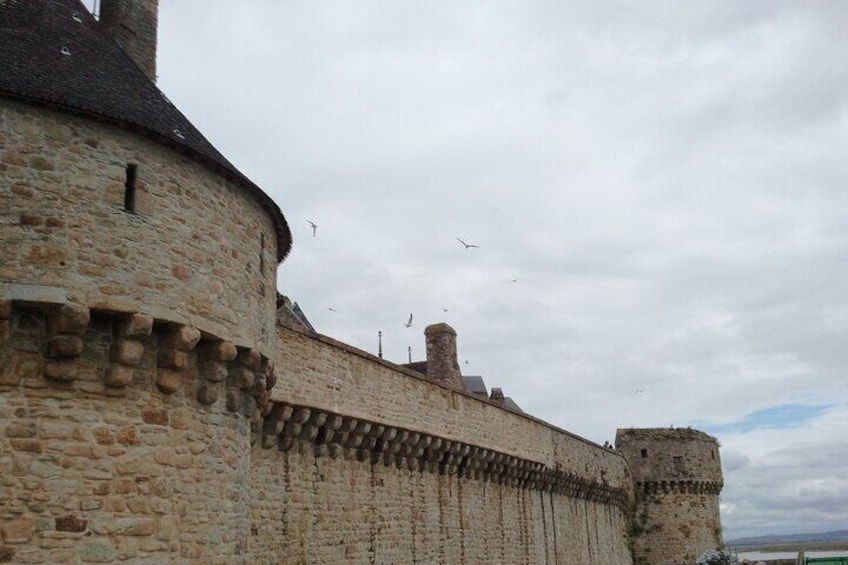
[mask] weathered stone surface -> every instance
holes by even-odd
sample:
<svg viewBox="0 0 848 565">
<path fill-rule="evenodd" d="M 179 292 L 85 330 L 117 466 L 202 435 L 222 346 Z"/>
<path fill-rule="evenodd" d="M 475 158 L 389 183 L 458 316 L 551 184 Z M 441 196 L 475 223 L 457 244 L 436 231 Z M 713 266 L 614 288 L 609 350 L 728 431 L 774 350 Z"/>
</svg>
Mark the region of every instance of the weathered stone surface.
<svg viewBox="0 0 848 565">
<path fill-rule="evenodd" d="M 195 328 L 188 326 L 179 326 L 171 331 L 167 341 L 168 344 L 175 349 L 181 351 L 190 351 L 199 343 L 201 336 L 200 331 Z"/>
<path fill-rule="evenodd" d="M 242 365 L 255 371 L 261 369 L 262 360 L 262 356 L 260 352 L 254 349 L 240 351 L 238 355 L 238 362 Z"/>
<path fill-rule="evenodd" d="M 233 360 L 237 357 L 238 353 L 236 346 L 230 342 L 224 341 L 217 341 L 202 347 L 199 352 L 200 358 L 203 361 L 207 361 L 228 362 Z"/>
<path fill-rule="evenodd" d="M 200 374 L 204 379 L 213 383 L 217 383 L 225 381 L 229 374 L 227 367 L 224 363 L 212 361 L 208 361 L 200 364 L 199 369 Z"/>
<path fill-rule="evenodd" d="M 0 523 L 0 537 L 6 544 L 21 544 L 29 542 L 32 539 L 34 531 L 34 525 L 32 520 L 27 518 L 19 518 L 4 523 Z"/>
<path fill-rule="evenodd" d="M 156 379 L 156 387 L 162 392 L 166 394 L 173 394 L 181 388 L 183 378 L 181 372 L 168 369 L 160 369 Z"/>
<path fill-rule="evenodd" d="M 140 314 L 132 314 L 121 319 L 117 326 L 117 334 L 122 337 L 130 339 L 133 338 L 142 338 L 151 335 L 154 320 L 152 316 Z"/>
<path fill-rule="evenodd" d="M 79 304 L 67 303 L 58 308 L 49 318 L 51 332 L 56 333 L 67 333 L 81 335 L 85 332 L 90 321 L 90 312 L 88 307 Z"/>
<path fill-rule="evenodd" d="M 179 371 L 188 369 L 189 365 L 189 357 L 186 352 L 177 350 L 160 350 L 157 356 L 157 365 L 162 368 L 171 369 Z"/>
<path fill-rule="evenodd" d="M 210 405 L 214 403 L 218 398 L 218 391 L 216 385 L 211 383 L 205 383 L 198 386 L 197 393 L 197 399 L 201 404 Z"/>
<path fill-rule="evenodd" d="M 44 449 L 41 441 L 33 439 L 14 439 L 9 441 L 13 450 L 37 453 L 41 453 Z"/>
<path fill-rule="evenodd" d="M 118 559 L 118 554 L 111 540 L 98 537 L 99 538 L 86 538 L 75 545 L 75 552 L 80 561 L 84 563 L 115 563 Z"/>
<path fill-rule="evenodd" d="M 243 390 L 247 390 L 253 387 L 255 380 L 255 376 L 254 371 L 246 367 L 237 367 L 230 372 L 230 383 L 234 386 Z"/>
<path fill-rule="evenodd" d="M 45 378 L 51 380 L 59 382 L 70 382 L 76 379 L 78 375 L 78 366 L 72 361 L 49 361 L 44 366 L 43 373 Z"/>
<path fill-rule="evenodd" d="M 164 426 L 168 425 L 168 412 L 164 409 L 150 409 L 146 410 L 142 410 L 141 414 L 143 422 L 147 424 L 158 425 Z"/>
<path fill-rule="evenodd" d="M 53 359 L 63 359 L 77 357 L 82 353 L 83 347 L 83 342 L 80 336 L 68 334 L 62 334 L 54 337 L 49 340 L 45 351 L 45 357 Z"/>
<path fill-rule="evenodd" d="M 119 339 L 114 342 L 110 348 L 110 360 L 115 363 L 119 363 L 123 365 L 134 366 L 138 365 L 144 352 L 144 346 L 140 341 L 128 339 Z"/>
<path fill-rule="evenodd" d="M 41 305 L 58 305 L 65 304 L 68 300 L 67 289 L 54 286 L 35 284 L 17 284 L 7 283 L 0 288 L 6 299 L 24 304 Z"/>
<path fill-rule="evenodd" d="M 32 421 L 19 421 L 6 422 L 5 427 L 5 436 L 11 438 L 35 438 L 37 434 L 38 430 L 36 422 Z"/>
<path fill-rule="evenodd" d="M 88 303 L 90 310 L 95 311 L 106 312 L 112 314 L 118 313 L 128 315 L 137 313 L 139 309 L 137 304 L 134 301 L 111 295 L 91 297 Z M 103 271 L 99 268 L 94 268 L 96 276 L 103 276 Z M 116 287 L 108 290 L 120 292 Z M 102 292 L 104 289 L 102 286 L 99 290 Z"/>
<path fill-rule="evenodd" d="M 134 367 L 122 365 L 113 365 L 107 369 L 104 381 L 107 386 L 114 387 L 125 387 L 132 383 L 135 374 Z"/>
<path fill-rule="evenodd" d="M 57 517 L 55 521 L 55 528 L 57 531 L 76 532 L 84 532 L 87 528 L 88 520 L 72 515 L 64 515 L 66 516 Z"/>
</svg>

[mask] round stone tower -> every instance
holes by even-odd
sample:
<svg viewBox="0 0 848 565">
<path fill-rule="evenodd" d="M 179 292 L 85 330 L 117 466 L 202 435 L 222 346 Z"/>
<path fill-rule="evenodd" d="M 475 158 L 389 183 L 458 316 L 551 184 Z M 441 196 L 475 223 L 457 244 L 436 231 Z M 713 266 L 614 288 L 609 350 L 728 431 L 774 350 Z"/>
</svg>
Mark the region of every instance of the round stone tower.
<svg viewBox="0 0 848 565">
<path fill-rule="evenodd" d="M 668 565 L 691 564 L 706 550 L 721 548 L 722 538 L 719 508 L 719 494 L 723 485 L 718 441 L 713 437 L 691 428 L 671 429 L 660 428 L 638 429 L 618 429 L 616 437 L 616 447 L 627 460 L 632 474 L 636 496 L 632 534 L 634 562 L 649 565 Z"/>
<path fill-rule="evenodd" d="M 102 24 L 95 20 L 79 0 L 0 1 L 0 215 L 0 562 L 61 563 L 126 561 L 245 563 L 250 530 L 248 511 L 250 446 L 274 380 L 276 268 L 292 246 L 286 220 L 272 199 L 230 164 L 154 85 L 156 1 L 104 0 Z"/>
</svg>

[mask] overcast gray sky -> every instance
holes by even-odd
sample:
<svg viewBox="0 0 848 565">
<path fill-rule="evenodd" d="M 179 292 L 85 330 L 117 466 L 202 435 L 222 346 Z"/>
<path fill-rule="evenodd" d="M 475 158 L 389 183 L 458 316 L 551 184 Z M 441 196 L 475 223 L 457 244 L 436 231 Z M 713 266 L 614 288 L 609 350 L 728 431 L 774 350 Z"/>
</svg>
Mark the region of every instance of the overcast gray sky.
<svg viewBox="0 0 848 565">
<path fill-rule="evenodd" d="M 278 201 L 293 230 L 294 250 L 280 270 L 278 289 L 299 303 L 318 331 L 374 353 L 382 330 L 385 355 L 394 362 L 425 358 L 423 328 L 443 320 L 457 329 L 462 369 L 504 389 L 525 411 L 597 442 L 612 441 L 617 427 L 696 426 L 720 438 L 726 485 L 721 498 L 725 536 L 848 529 L 848 296 L 846 292 L 848 216 L 848 1 L 426 1 L 178 1 L 160 3 L 159 86 L 230 160 Z M 481 246 L 466 251 L 456 237 Z M 314 239 L 307 219 L 319 225 Z M 412 311 L 413 328 L 403 325 Z"/>
</svg>

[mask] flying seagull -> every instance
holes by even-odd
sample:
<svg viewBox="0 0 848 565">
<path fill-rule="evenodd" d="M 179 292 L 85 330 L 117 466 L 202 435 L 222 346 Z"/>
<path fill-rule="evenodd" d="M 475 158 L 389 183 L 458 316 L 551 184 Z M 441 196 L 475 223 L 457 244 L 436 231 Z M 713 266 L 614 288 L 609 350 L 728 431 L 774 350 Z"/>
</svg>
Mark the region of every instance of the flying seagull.
<svg viewBox="0 0 848 565">
<path fill-rule="evenodd" d="M 414 314 L 410 313 L 408 321 L 405 323 L 405 327 L 410 328 L 408 327 L 412 327 L 413 319 L 413 315 Z"/>
<path fill-rule="evenodd" d="M 316 237 L 317 225 L 316 223 L 311 220 L 307 220 L 307 221 L 310 225 L 312 229 L 313 237 Z"/>
<path fill-rule="evenodd" d="M 459 238 L 455 238 L 465 247 L 465 249 L 473 248 L 477 248 L 481 247 L 479 245 L 466 243 L 466 242 Z"/>
<path fill-rule="evenodd" d="M 332 307 L 327 307 L 328 310 L 335 313 L 336 311 L 336 309 Z"/>
</svg>

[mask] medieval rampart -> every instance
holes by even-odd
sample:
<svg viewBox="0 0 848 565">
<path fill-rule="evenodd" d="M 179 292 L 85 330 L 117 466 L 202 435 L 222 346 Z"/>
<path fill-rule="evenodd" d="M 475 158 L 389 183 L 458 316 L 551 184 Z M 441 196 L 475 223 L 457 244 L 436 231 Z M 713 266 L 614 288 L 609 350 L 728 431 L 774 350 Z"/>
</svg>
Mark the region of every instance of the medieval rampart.
<svg viewBox="0 0 848 565">
<path fill-rule="evenodd" d="M 318 563 L 356 562 L 533 563 L 630 563 L 627 533 L 632 484 L 622 456 L 541 422 L 447 387 L 334 340 L 280 326 L 277 363 L 278 382 L 272 393 L 272 406 L 263 431 L 262 448 L 253 449 L 253 550 L 256 560 L 271 563 L 283 550 L 297 559 Z"/>
<path fill-rule="evenodd" d="M 4 496 L 0 505 L 1 554 L 19 563 L 156 562 L 179 559 L 189 562 L 376 562 L 629 563 L 627 510 L 631 494 L 626 464 L 619 455 L 529 418 L 444 387 L 329 339 L 281 327 L 277 362 L 285 364 L 288 384 L 268 405 L 271 360 L 212 335 L 138 313 L 98 309 L 54 299 L 62 290 L 5 286 L 7 294 L 21 293 L 24 297 L 4 300 L 0 312 L 0 418 L 5 423 L 0 446 Z M 372 382 L 371 403 L 353 411 L 354 403 L 332 401 L 361 381 Z M 321 373 L 334 386 L 311 390 L 308 375 Z M 289 398 L 286 388 L 302 391 Z M 301 363 L 295 352 L 309 353 Z M 114 381 L 116 372 L 130 377 Z"/>
<path fill-rule="evenodd" d="M 602 447 L 529 416 L 465 391 L 456 356 L 455 331 L 444 323 L 429 328 L 425 374 L 389 363 L 335 340 L 276 321 L 276 267 L 291 247 L 291 233 L 277 205 L 215 150 L 155 86 L 156 1 L 103 0 L 102 26 L 77 0 L 0 3 L 0 154 L 0 563 L 547 563 L 630 565 L 633 531 L 637 556 L 652 563 L 678 561 L 719 543 L 717 499 L 722 477 L 715 440 L 693 431 L 624 430 L 618 451 Z M 632 521 L 634 490 L 638 494 L 636 522 Z"/>
</svg>

